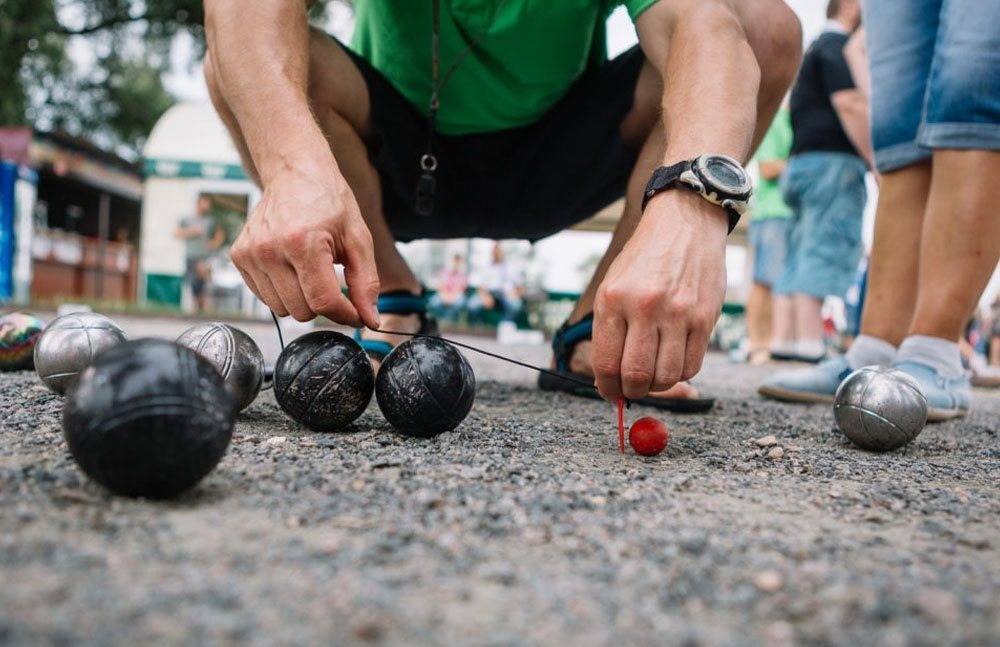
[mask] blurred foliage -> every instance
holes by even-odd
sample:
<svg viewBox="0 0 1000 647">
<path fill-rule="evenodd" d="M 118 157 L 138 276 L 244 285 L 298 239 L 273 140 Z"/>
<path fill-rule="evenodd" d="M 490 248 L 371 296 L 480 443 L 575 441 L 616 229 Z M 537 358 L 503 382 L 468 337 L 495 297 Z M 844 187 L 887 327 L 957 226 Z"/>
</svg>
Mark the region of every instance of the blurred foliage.
<svg viewBox="0 0 1000 647">
<path fill-rule="evenodd" d="M 171 51 L 176 38 L 186 36 L 192 41 L 190 66 L 195 66 L 204 53 L 203 12 L 202 0 L 0 0 L 0 125 L 29 124 L 44 130 L 55 130 L 81 136 L 130 158 L 137 158 L 150 129 L 175 100 L 163 85 L 162 75 L 171 68 Z M 318 2 L 311 11 L 315 20 L 325 15 L 327 1 Z"/>
</svg>

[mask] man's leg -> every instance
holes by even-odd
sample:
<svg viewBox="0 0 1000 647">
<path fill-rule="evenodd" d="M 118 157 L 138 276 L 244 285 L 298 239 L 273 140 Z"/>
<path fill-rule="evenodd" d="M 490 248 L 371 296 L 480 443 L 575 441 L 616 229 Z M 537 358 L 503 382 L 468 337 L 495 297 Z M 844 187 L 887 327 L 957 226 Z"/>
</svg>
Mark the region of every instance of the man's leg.
<svg viewBox="0 0 1000 647">
<path fill-rule="evenodd" d="M 420 283 L 396 248 L 395 240 L 382 213 L 380 177 L 369 160 L 363 139 L 371 130 L 370 96 L 363 77 L 344 49 L 322 32 L 313 29 L 310 39 L 309 99 L 318 123 L 327 136 L 341 171 L 351 187 L 373 239 L 376 263 L 382 291 L 404 290 L 419 293 Z M 205 74 L 210 96 L 220 116 L 230 133 L 249 175 L 260 183 L 237 120 L 221 95 L 206 56 Z M 380 319 L 383 329 L 416 331 L 419 324 L 417 315 L 397 315 L 383 314 Z M 365 337 L 382 338 L 393 343 L 400 341 L 398 337 L 367 332 Z"/>
<path fill-rule="evenodd" d="M 763 363 L 769 355 L 771 335 L 772 307 L 771 290 L 769 286 L 755 281 L 751 288 L 746 307 L 746 314 L 749 348 L 749 358 L 751 363 Z"/>
<path fill-rule="evenodd" d="M 823 301 L 812 295 L 798 293 L 792 296 L 794 313 L 795 339 L 795 353 L 799 358 L 809 360 L 820 360 L 824 354 L 822 310 Z"/>
<path fill-rule="evenodd" d="M 968 313 L 972 312 L 1000 258 L 1000 218 L 997 213 L 995 197 L 996 181 L 1000 174 L 1000 152 L 980 151 L 937 150 L 933 158 L 933 173 L 921 238 L 916 307 L 909 334 L 929 336 L 954 341 L 961 337 L 968 319 Z"/>
<path fill-rule="evenodd" d="M 770 348 L 772 355 L 783 358 L 787 358 L 795 354 L 795 329 L 796 325 L 794 301 L 792 295 L 786 294 L 774 294 L 772 298 L 772 338 Z"/>
<path fill-rule="evenodd" d="M 924 227 L 924 214 L 931 178 L 931 166 L 928 161 L 883 174 L 881 181 L 869 270 L 869 281 L 862 313 L 861 334 L 877 338 L 897 347 L 906 335 L 913 317 L 916 300 L 922 231 Z"/>
</svg>

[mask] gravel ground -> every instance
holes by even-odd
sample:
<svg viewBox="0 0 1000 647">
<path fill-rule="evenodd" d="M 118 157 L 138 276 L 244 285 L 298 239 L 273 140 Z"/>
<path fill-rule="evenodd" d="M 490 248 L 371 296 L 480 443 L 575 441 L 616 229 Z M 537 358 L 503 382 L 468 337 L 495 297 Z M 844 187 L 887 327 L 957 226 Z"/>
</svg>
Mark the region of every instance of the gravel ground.
<svg viewBox="0 0 1000 647">
<path fill-rule="evenodd" d="M 349 433 L 316 434 L 286 419 L 267 392 L 239 418 L 231 447 L 218 468 L 196 488 L 172 503 L 116 498 L 83 477 L 68 455 L 60 430 L 61 402 L 28 373 L 0 373 L 0 644 L 23 645 L 565 645 L 863 645 L 1000 645 L 1000 395 L 979 390 L 969 419 L 929 426 L 912 445 L 890 454 L 854 450 L 835 430 L 830 407 L 780 404 L 756 397 L 754 388 L 773 367 L 754 369 L 712 354 L 696 384 L 720 401 L 710 415 L 661 415 L 673 433 L 668 451 L 653 459 L 618 453 L 613 406 L 535 390 L 530 372 L 469 354 L 481 384 L 472 413 L 457 430 L 428 441 L 393 435 L 374 403 Z M 178 320 L 118 319 L 131 335 L 176 336 L 186 325 Z M 500 350 L 537 364 L 548 361 L 544 347 L 504 347 Z M 272 359 L 277 349 L 272 329 L 245 324 Z M 634 406 L 631 419 L 653 412 Z"/>
</svg>

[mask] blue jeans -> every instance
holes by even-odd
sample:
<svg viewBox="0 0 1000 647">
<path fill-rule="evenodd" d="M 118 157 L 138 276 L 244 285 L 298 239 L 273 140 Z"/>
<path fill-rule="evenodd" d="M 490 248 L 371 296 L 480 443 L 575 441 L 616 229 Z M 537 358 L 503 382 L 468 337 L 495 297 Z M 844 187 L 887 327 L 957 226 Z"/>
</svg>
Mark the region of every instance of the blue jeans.
<svg viewBox="0 0 1000 647">
<path fill-rule="evenodd" d="M 770 287 L 774 285 L 780 275 L 786 258 L 789 218 L 783 217 L 769 217 L 754 215 L 750 223 L 749 238 L 754 259 L 753 268 L 753 282 Z"/>
<path fill-rule="evenodd" d="M 828 296 L 843 297 L 853 281 L 862 252 L 862 222 L 867 193 L 865 183 L 866 166 L 860 158 L 852 154 L 829 152 L 812 152 L 792 156 L 781 179 L 783 197 L 793 213 L 789 226 L 787 259 L 773 290 L 777 295 L 804 294 L 821 300 Z"/>
<path fill-rule="evenodd" d="M 996 0 L 866 0 L 863 6 L 871 80 L 872 135 L 876 166 L 881 173 L 891 171 L 928 159 L 937 148 L 1000 150 L 1000 3 Z"/>
</svg>

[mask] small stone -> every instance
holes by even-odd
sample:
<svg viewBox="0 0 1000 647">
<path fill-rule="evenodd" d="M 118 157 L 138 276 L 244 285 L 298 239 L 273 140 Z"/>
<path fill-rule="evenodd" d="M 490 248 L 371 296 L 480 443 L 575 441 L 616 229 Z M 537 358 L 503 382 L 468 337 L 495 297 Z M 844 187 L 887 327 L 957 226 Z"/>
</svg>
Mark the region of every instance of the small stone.
<svg viewBox="0 0 1000 647">
<path fill-rule="evenodd" d="M 785 453 L 781 447 L 774 447 L 765 455 L 770 459 L 778 459 L 783 457 Z"/>
<path fill-rule="evenodd" d="M 954 625 L 959 621 L 961 614 L 960 604 L 956 596 L 950 592 L 940 589 L 925 589 L 916 594 L 915 601 L 917 606 L 921 613 L 931 621 L 943 625 Z"/>
<path fill-rule="evenodd" d="M 774 593 L 781 589 L 784 583 L 783 577 L 779 572 L 772 570 L 767 570 L 757 573 L 754 577 L 753 582 L 755 587 L 762 592 L 767 593 Z"/>
<path fill-rule="evenodd" d="M 767 447 L 771 447 L 777 445 L 778 443 L 776 436 L 772 435 L 768 435 L 763 437 L 759 438 L 754 441 L 754 444 L 761 448 Z"/>
<path fill-rule="evenodd" d="M 287 441 L 287 437 L 283 436 L 275 436 L 267 438 L 260 444 L 266 447 L 271 447 L 278 446 L 283 444 Z"/>
</svg>

